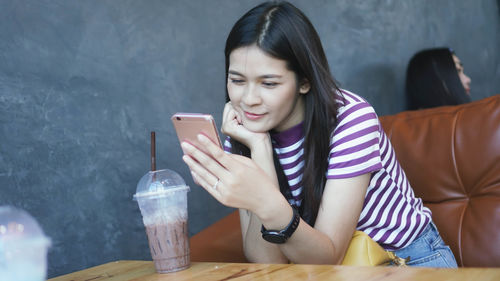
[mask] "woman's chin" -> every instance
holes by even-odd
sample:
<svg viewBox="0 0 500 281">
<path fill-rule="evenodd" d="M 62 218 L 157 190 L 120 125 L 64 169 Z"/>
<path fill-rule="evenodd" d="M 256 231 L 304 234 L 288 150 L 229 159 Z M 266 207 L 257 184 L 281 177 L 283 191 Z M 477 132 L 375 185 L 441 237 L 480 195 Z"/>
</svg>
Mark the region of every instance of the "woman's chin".
<svg viewBox="0 0 500 281">
<path fill-rule="evenodd" d="M 256 133 L 266 133 L 270 130 L 271 130 L 270 128 L 266 128 L 262 125 L 255 122 L 244 120 L 242 124 L 243 127 L 251 132 Z"/>
</svg>

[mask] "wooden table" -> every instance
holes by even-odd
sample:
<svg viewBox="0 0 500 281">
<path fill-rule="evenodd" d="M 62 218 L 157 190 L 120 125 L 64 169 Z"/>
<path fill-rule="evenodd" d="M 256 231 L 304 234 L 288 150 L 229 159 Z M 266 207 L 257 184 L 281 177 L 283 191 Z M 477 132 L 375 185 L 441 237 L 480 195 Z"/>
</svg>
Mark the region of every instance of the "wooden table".
<svg viewBox="0 0 500 281">
<path fill-rule="evenodd" d="M 118 261 L 105 264 L 51 279 L 53 281 L 70 281 L 129 280 L 142 281 L 165 280 L 260 280 L 271 280 L 275 281 L 284 280 L 288 281 L 293 280 L 379 280 L 387 281 L 396 280 L 424 280 L 428 281 L 441 280 L 472 280 L 476 281 L 491 280 L 500 281 L 500 268 L 470 268 L 450 269 L 422 268 L 408 267 L 404 268 L 388 267 L 361 267 L 318 265 L 262 264 L 238 263 L 218 263 L 196 262 L 192 263 L 190 268 L 182 271 L 164 274 L 157 274 L 152 261 Z"/>
</svg>

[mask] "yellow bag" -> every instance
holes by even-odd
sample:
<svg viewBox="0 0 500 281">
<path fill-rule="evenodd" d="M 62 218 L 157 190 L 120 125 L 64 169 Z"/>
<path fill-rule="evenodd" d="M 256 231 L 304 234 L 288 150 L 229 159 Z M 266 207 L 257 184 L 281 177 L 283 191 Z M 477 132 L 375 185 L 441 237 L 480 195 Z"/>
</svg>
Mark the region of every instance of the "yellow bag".
<svg viewBox="0 0 500 281">
<path fill-rule="evenodd" d="M 406 266 L 406 264 L 409 260 L 409 257 L 405 259 L 397 257 L 393 252 L 384 250 L 381 246 L 365 233 L 361 231 L 355 231 L 343 260 L 342 265 L 363 266 L 367 266 L 388 265 L 392 262 L 394 265 L 401 266 Z"/>
</svg>

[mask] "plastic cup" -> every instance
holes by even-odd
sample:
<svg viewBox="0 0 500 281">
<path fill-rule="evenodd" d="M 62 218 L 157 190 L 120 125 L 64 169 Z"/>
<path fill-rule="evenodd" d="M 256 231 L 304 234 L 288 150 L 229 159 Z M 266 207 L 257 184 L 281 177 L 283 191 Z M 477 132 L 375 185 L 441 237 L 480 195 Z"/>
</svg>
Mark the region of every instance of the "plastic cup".
<svg viewBox="0 0 500 281">
<path fill-rule="evenodd" d="M 134 199 L 138 202 L 141 212 L 148 239 L 151 254 L 157 273 L 165 273 L 179 271 L 190 267 L 190 256 L 188 232 L 187 192 L 189 188 L 181 177 L 176 172 L 166 169 L 163 170 L 151 171 L 142 177 L 138 184 Z"/>
<path fill-rule="evenodd" d="M 47 250 L 51 243 L 49 238 L 45 236 L 41 228 L 34 218 L 25 211 L 11 206 L 0 206 L 0 280 L 33 281 L 39 281 L 46 280 L 47 264 Z"/>
</svg>

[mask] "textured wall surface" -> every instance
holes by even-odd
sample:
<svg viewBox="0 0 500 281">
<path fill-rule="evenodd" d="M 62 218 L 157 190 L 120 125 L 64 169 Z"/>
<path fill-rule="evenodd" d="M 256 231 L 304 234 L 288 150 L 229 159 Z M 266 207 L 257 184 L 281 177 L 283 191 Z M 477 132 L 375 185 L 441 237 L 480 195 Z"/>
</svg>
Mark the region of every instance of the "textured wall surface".
<svg viewBox="0 0 500 281">
<path fill-rule="evenodd" d="M 179 172 L 191 187 L 189 198 L 190 234 L 196 233 L 232 210 L 218 203 L 192 182 L 187 168 L 181 160 L 181 152 L 169 118 L 176 111 L 212 113 L 220 126 L 224 97 L 224 42 L 232 24 L 247 10 L 261 1 L 202 0 L 180 1 L 96 1 L 0 0 L 0 205 L 10 204 L 26 210 L 36 218 L 53 243 L 49 253 L 49 277 L 120 259 L 151 259 L 138 205 L 131 199 L 138 181 L 149 169 L 149 131 L 157 131 L 158 168 L 168 168 Z M 319 1 L 292 1 L 308 15 L 320 34 L 334 75 L 343 87 L 366 97 L 381 115 L 400 112 L 404 104 L 404 77 L 407 61 L 419 49 L 446 45 L 453 47 L 465 66 L 465 71 L 472 79 L 472 98 L 476 100 L 500 93 L 500 26 L 498 0 L 453 0 L 433 1 L 353 0 Z"/>
</svg>

